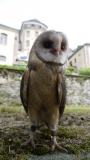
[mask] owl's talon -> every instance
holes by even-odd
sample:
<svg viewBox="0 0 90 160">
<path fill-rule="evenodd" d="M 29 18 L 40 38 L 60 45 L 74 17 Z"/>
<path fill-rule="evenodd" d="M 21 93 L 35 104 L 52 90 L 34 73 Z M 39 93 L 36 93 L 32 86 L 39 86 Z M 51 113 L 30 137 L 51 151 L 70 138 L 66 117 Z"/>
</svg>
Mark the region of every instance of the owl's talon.
<svg viewBox="0 0 90 160">
<path fill-rule="evenodd" d="M 68 153 L 68 151 L 64 148 L 60 146 L 59 145 L 56 140 L 56 136 L 52 136 L 54 137 L 51 137 L 52 144 L 51 149 L 51 151 L 54 151 L 55 147 L 56 148 L 60 151 L 64 153 Z"/>
<path fill-rule="evenodd" d="M 68 153 L 68 151 L 64 148 L 60 146 L 57 144 L 56 143 L 56 148 L 60 151 L 64 153 Z"/>
<path fill-rule="evenodd" d="M 51 151 L 54 151 L 55 147 L 55 145 L 52 145 L 51 147 Z"/>
<path fill-rule="evenodd" d="M 23 142 L 20 146 L 21 149 L 23 146 L 27 146 L 28 144 L 32 144 L 31 145 L 35 150 L 35 145 L 34 140 L 30 139 L 26 140 L 28 141 Z"/>
<path fill-rule="evenodd" d="M 24 141 L 21 145 L 21 147 L 24 146 L 28 146 L 26 145 L 31 144 L 34 149 L 35 149 L 35 145 L 34 140 L 35 132 L 31 132 L 30 134 L 30 138 L 25 142 Z"/>
<path fill-rule="evenodd" d="M 56 148 L 60 151 L 64 153 L 68 153 L 68 151 L 64 148 L 56 144 L 55 144 L 51 146 L 51 151 L 55 151 L 53 150 Z"/>
<path fill-rule="evenodd" d="M 34 141 L 31 140 L 31 143 L 30 143 L 35 150 L 35 145 Z"/>
</svg>

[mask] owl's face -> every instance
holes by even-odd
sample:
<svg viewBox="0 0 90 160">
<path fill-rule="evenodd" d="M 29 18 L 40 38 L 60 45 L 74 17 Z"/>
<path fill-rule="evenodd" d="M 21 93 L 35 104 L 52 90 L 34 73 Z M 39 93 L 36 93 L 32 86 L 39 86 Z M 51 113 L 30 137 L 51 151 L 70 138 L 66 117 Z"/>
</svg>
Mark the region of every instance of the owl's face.
<svg viewBox="0 0 90 160">
<path fill-rule="evenodd" d="M 69 47 L 68 46 L 68 42 L 67 38 L 65 34 L 61 32 L 56 32 L 52 30 L 50 31 L 48 31 L 44 32 L 38 36 L 35 42 L 35 47 L 36 53 L 38 57 L 41 61 L 43 61 L 47 63 L 49 62 L 50 64 L 50 62 L 62 65 L 65 64 L 68 58 L 68 51 Z"/>
</svg>

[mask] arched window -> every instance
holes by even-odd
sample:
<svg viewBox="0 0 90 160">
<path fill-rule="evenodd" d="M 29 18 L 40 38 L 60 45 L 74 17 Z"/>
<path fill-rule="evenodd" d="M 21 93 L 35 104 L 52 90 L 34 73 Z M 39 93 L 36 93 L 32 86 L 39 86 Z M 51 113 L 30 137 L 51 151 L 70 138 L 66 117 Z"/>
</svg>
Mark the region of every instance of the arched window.
<svg viewBox="0 0 90 160">
<path fill-rule="evenodd" d="M 4 56 L 0 56 L 0 61 L 6 61 L 6 57 Z"/>
<path fill-rule="evenodd" d="M 7 34 L 1 33 L 0 36 L 0 44 L 6 45 L 7 43 Z"/>
</svg>

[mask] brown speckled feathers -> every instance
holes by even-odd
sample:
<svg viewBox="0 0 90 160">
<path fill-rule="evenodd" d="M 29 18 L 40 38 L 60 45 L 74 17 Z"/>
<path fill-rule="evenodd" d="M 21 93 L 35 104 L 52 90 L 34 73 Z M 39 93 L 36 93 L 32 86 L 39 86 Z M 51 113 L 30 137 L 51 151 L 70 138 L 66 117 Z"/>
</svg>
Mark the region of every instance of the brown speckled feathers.
<svg viewBox="0 0 90 160">
<path fill-rule="evenodd" d="M 27 69 L 25 70 L 21 80 L 20 91 L 20 97 L 23 105 L 26 112 L 27 114 L 28 112 L 27 99 L 28 86 L 28 82 L 30 77 L 30 72 L 29 68 L 25 68 Z"/>
<path fill-rule="evenodd" d="M 59 72 L 58 75 L 58 100 L 59 106 L 59 110 L 60 118 L 62 115 L 65 107 L 66 101 L 66 88 L 65 79 Z"/>
<path fill-rule="evenodd" d="M 57 87 L 58 97 L 57 96 L 58 102 L 57 100 L 57 105 L 59 105 L 59 113 L 61 118 L 62 115 L 65 107 L 66 101 L 66 88 L 65 79 L 59 72 L 57 75 L 57 85 L 58 83 Z M 28 81 L 30 81 L 30 69 L 29 68 L 25 68 L 27 69 L 25 70 L 21 80 L 20 93 L 20 97 L 25 110 L 28 115 L 28 105 L 27 101 L 28 101 L 27 95 L 28 91 Z"/>
</svg>

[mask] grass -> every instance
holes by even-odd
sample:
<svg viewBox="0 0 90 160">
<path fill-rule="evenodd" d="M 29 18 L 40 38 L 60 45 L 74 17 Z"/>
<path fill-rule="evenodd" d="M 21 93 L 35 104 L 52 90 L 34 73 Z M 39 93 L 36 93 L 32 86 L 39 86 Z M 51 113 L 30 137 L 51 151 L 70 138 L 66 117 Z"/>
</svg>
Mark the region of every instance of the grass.
<svg viewBox="0 0 90 160">
<path fill-rule="evenodd" d="M 24 112 L 24 110 L 23 106 L 0 106 L 0 113 L 5 113 L 3 112 L 12 113 Z"/>
<path fill-rule="evenodd" d="M 90 106 L 66 106 L 64 113 L 65 114 L 71 113 L 82 114 L 90 113 Z M 14 113 L 15 111 L 15 113 L 23 111 L 21 112 L 24 112 L 24 110 L 23 106 L 0 106 L 0 113 L 6 112 L 10 113 Z"/>
<path fill-rule="evenodd" d="M 90 106 L 66 106 L 65 111 L 64 113 L 68 113 L 66 114 L 70 113 L 83 114 L 90 113 Z"/>
<path fill-rule="evenodd" d="M 25 66 L 16 66 L 4 65 L 0 65 L 0 68 L 9 69 L 14 69 L 23 70 L 27 67 Z"/>
<path fill-rule="evenodd" d="M 28 156 L 30 160 L 30 158 L 31 154 L 36 155 L 44 155 L 48 153 L 51 154 L 50 150 L 47 144 L 45 144 L 45 140 L 50 140 L 51 136 L 51 134 L 47 127 L 43 126 L 40 130 L 42 133 L 41 137 L 39 136 L 38 135 L 36 141 L 35 139 L 36 148 L 34 151 L 30 144 L 29 146 L 24 147 L 20 148 L 20 144 L 24 141 L 29 138 L 30 128 L 29 123 L 29 119 L 26 115 L 21 113 L 25 113 L 23 106 L 9 106 L 3 107 L 5 106 L 0 106 L 0 114 L 1 112 L 0 118 L 2 122 L 5 121 L 5 123 L 6 127 L 1 127 L 3 128 L 0 131 L 0 159 L 5 160 L 15 160 L 13 159 L 22 160 L 27 160 L 26 156 Z M 73 119 L 73 124 L 71 125 L 60 125 L 57 130 L 57 139 L 61 146 L 66 148 L 68 150 L 69 154 L 73 154 L 78 156 L 79 153 L 84 153 L 86 154 L 90 152 L 90 141 L 89 126 L 89 122 L 88 124 L 89 119 L 85 121 L 85 119 L 83 120 L 80 119 L 79 121 L 82 121 L 80 125 L 78 126 L 76 123 L 77 116 L 76 117 L 76 119 Z M 70 117 L 70 114 L 68 113 L 74 113 L 77 115 L 81 114 L 80 115 L 86 114 L 86 113 L 90 114 L 90 107 L 80 106 L 77 107 L 73 106 L 66 106 L 65 110 L 64 115 Z M 58 151 L 56 150 L 52 153 L 57 153 Z M 67 120 L 65 117 L 64 122 L 68 121 Z M 15 124 L 19 124 L 19 123 L 21 124 L 16 126 Z M 11 119 L 12 122 L 10 122 Z M 3 122 L 2 125 L 3 126 Z"/>
</svg>

